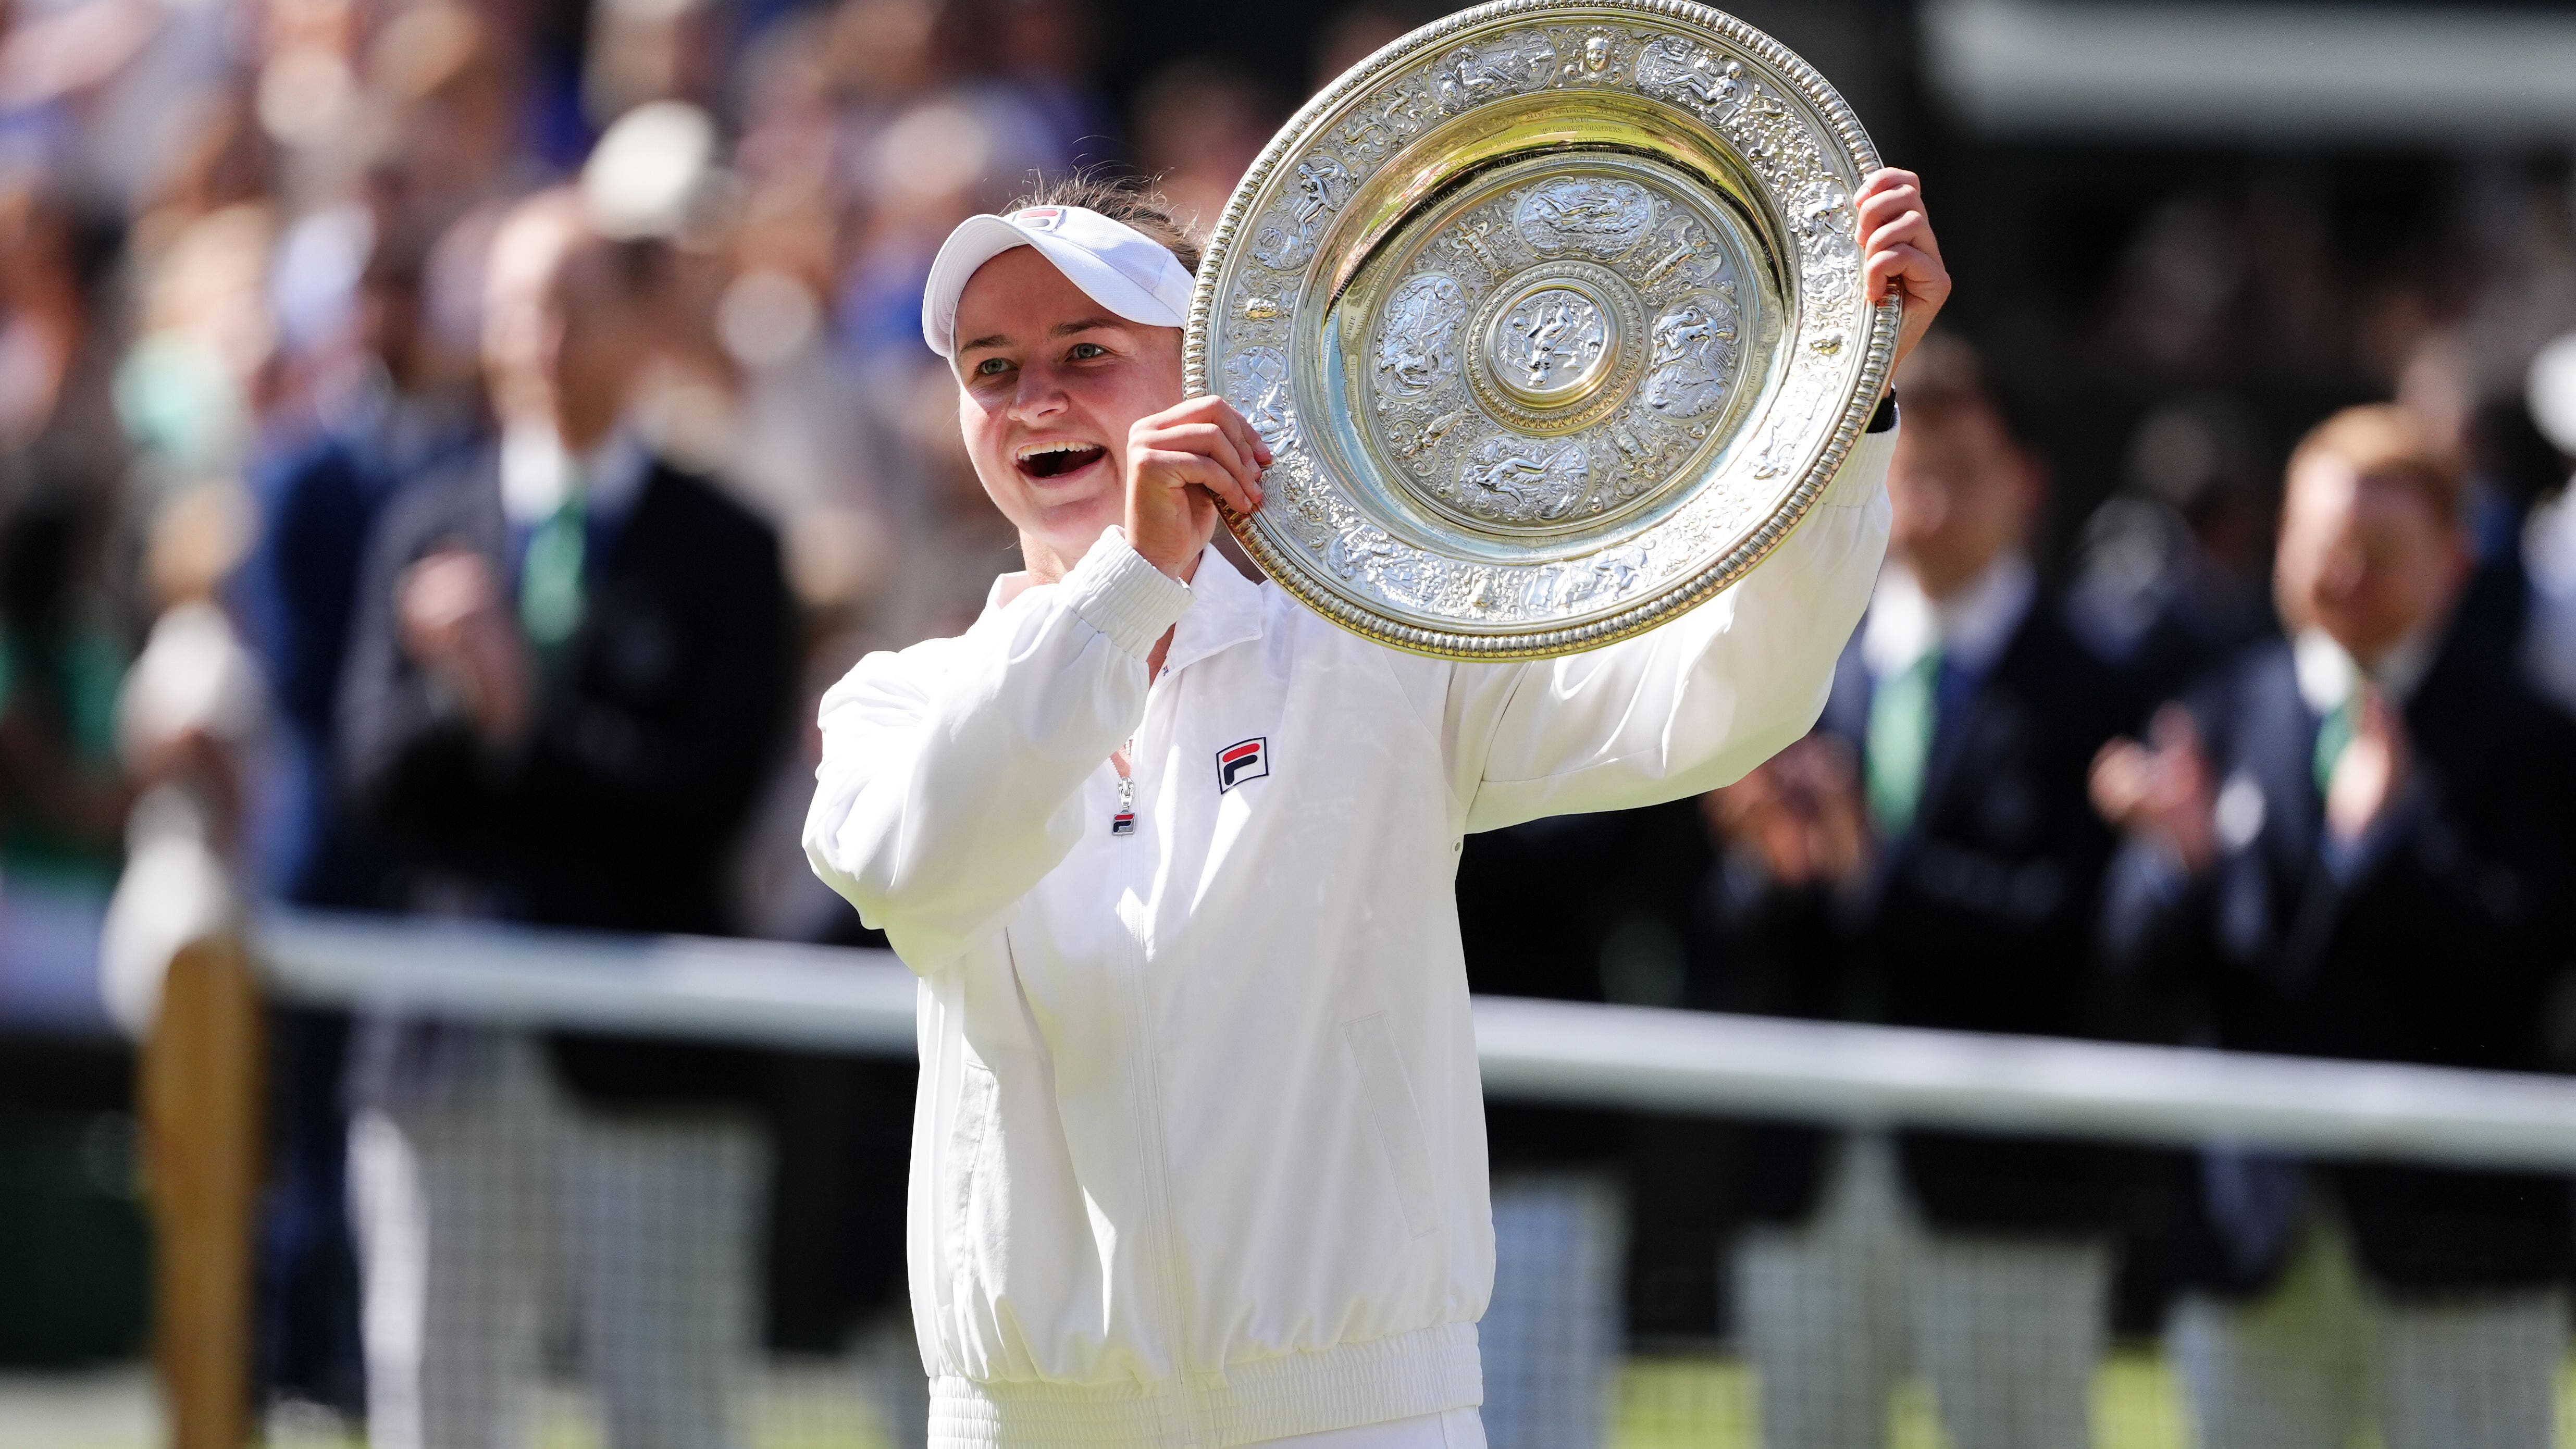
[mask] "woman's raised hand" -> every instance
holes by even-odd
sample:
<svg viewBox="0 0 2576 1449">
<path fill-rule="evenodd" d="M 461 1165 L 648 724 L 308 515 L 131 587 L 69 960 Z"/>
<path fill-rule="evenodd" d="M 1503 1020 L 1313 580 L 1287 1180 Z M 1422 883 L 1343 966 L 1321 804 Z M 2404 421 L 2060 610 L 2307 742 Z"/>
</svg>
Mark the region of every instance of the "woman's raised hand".
<svg viewBox="0 0 2576 1449">
<path fill-rule="evenodd" d="M 1208 543 L 1220 520 L 1218 502 L 1246 515 L 1256 510 L 1262 501 L 1261 473 L 1272 461 L 1272 453 L 1238 411 L 1222 397 L 1206 394 L 1136 421 L 1131 428 L 1126 456 L 1126 531 L 1131 547 L 1162 571 L 1179 578 Z"/>
</svg>

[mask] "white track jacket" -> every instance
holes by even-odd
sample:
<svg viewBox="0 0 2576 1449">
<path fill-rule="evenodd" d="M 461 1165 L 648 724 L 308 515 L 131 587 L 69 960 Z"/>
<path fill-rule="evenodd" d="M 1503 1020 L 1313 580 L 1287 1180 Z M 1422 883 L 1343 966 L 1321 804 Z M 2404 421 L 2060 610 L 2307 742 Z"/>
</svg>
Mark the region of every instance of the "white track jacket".
<svg viewBox="0 0 2576 1449">
<path fill-rule="evenodd" d="M 966 634 L 863 659 L 822 701 L 823 757 L 804 842 L 817 871 L 881 929 L 922 981 L 908 1235 L 912 1307 L 933 1387 L 934 1445 L 1210 1449 L 1473 1406 L 1482 1400 L 1476 1333 L 1494 1272 L 1481 1092 L 1452 886 L 1463 835 L 1554 814 L 1643 806 L 1727 784 L 1811 727 L 1886 545 L 1889 432 L 1864 436 L 1817 508 L 1759 569 L 1727 593 L 1651 633 L 1590 653 L 1541 662 L 1470 664 L 1415 657 L 1359 639 L 1210 554 L 1188 588 L 1155 570 L 1113 528 L 1057 586 L 1005 578 Z M 1134 738 L 1132 826 L 1113 834 L 1121 795 L 1110 755 Z M 1146 656 L 1176 626 L 1164 671 L 1149 681 Z"/>
</svg>

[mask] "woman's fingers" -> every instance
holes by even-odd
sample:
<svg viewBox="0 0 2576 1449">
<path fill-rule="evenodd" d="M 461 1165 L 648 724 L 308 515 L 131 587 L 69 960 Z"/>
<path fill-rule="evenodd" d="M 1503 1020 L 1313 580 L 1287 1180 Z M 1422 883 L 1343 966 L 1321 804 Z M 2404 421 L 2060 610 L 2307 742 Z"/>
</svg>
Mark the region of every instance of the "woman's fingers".
<svg viewBox="0 0 2576 1449">
<path fill-rule="evenodd" d="M 1918 209 L 1907 209 L 1869 231 L 1863 244 L 1864 254 L 1873 254 L 1903 245 L 1913 247 L 1929 256 L 1938 257 L 1924 214 Z"/>
<path fill-rule="evenodd" d="M 1271 453 L 1258 434 L 1225 399 L 1211 395 L 1192 399 L 1138 423 L 1131 436 L 1134 446 L 1200 452 L 1217 460 L 1258 496 L 1260 474 L 1271 460 Z"/>
<path fill-rule="evenodd" d="M 1929 327 L 1950 292 L 1952 284 L 1925 206 L 1920 176 L 1898 168 L 1884 168 L 1869 174 L 1855 198 L 1864 262 L 1864 295 L 1872 302 L 1883 301 L 1901 288 L 1908 304 L 1897 350 L 1900 362 Z"/>
<path fill-rule="evenodd" d="M 1910 185 L 1888 188 L 1859 199 L 1856 208 L 1863 232 L 1874 230 L 1907 211 L 1920 211 L 1920 190 Z"/>
<path fill-rule="evenodd" d="M 1234 480 L 1248 488 L 1257 488 L 1260 471 L 1225 428 L 1215 421 L 1184 424 L 1165 430 L 1153 440 L 1155 446 L 1173 451 L 1197 454 L 1208 458 L 1226 470 Z"/>
<path fill-rule="evenodd" d="M 1211 414 L 1234 440 L 1243 456 L 1254 461 L 1260 467 L 1265 468 L 1274 460 L 1271 451 L 1259 434 L 1231 403 L 1221 397 L 1210 395 L 1208 400 L 1212 405 Z"/>
<path fill-rule="evenodd" d="M 1177 425 L 1198 422 L 1212 423 L 1225 431 L 1234 442 L 1241 456 L 1252 461 L 1259 467 L 1266 467 L 1274 459 L 1258 433 L 1232 404 L 1221 396 L 1208 394 L 1191 399 L 1148 420 L 1148 424 Z"/>
<path fill-rule="evenodd" d="M 1258 494 L 1229 468 L 1202 452 L 1148 446 L 1139 450 L 1134 461 L 1141 475 L 1161 480 L 1174 489 L 1196 486 L 1207 491 L 1236 511 L 1248 513 L 1258 507 Z"/>
<path fill-rule="evenodd" d="M 1870 301 L 1880 301 L 1888 295 L 1891 283 L 1902 280 L 1910 294 L 1935 302 L 1946 296 L 1949 280 L 1945 269 L 1925 252 L 1908 243 L 1869 253 L 1864 266 L 1865 294 Z"/>
<path fill-rule="evenodd" d="M 1193 461 L 1170 470 L 1174 486 L 1203 486 L 1243 512 L 1257 507 L 1261 496 L 1260 469 L 1241 455 L 1232 439 L 1216 424 L 1211 421 L 1162 430 L 1145 441 L 1156 455 Z M 1221 480 L 1222 488 L 1210 479 Z"/>
<path fill-rule="evenodd" d="M 1917 187 L 1903 186 L 1878 194 L 1859 208 L 1859 231 L 1864 239 L 1864 251 L 1874 251 L 1900 242 L 1913 244 L 1937 259 L 1940 255 L 1939 243 L 1928 219 L 1928 210 Z"/>
</svg>

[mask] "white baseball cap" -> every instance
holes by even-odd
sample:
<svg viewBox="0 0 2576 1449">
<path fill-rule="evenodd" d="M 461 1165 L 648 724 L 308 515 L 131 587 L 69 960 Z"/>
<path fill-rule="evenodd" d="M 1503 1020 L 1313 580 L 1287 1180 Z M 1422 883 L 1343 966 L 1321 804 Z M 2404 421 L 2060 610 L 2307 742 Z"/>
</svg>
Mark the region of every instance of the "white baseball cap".
<svg viewBox="0 0 2576 1449">
<path fill-rule="evenodd" d="M 928 345 L 943 357 L 953 357 L 955 317 L 960 298 L 971 276 L 988 260 L 1020 245 L 1033 246 L 1088 296 L 1122 318 L 1149 326 L 1184 326 L 1196 280 L 1169 249 L 1135 229 L 1085 207 L 1036 205 L 1004 216 L 983 213 L 966 219 L 949 235 L 933 262 L 923 303 L 923 332 Z"/>
</svg>

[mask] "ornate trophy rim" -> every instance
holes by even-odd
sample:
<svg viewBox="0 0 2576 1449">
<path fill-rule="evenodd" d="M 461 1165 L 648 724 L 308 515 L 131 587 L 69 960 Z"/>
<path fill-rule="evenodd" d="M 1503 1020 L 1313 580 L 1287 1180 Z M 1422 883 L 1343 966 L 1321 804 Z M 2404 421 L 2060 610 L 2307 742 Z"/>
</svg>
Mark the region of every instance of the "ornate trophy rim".
<svg viewBox="0 0 2576 1449">
<path fill-rule="evenodd" d="M 1261 519 L 1223 510 L 1228 527 L 1266 575 L 1323 616 L 1360 635 L 1411 653 L 1465 660 L 1551 657 L 1596 648 L 1653 629 L 1711 598 L 1749 573 L 1811 512 L 1868 422 L 1891 364 L 1901 314 L 1895 297 L 1873 306 L 1855 292 L 1856 329 L 1866 333 L 1857 368 L 1843 379 L 1837 413 L 1813 419 L 1803 436 L 1821 435 L 1822 445 L 1759 522 L 1717 554 L 1616 609 L 1575 623 L 1515 627 L 1453 627 L 1389 617 L 1367 596 L 1340 586 L 1311 558 L 1275 539 L 1262 523 L 1281 501 L 1274 475 Z M 1211 343 L 1222 314 L 1220 291 L 1245 265 L 1258 213 L 1281 170 L 1321 142 L 1346 102 L 1427 56 L 1509 23 L 1648 21 L 1721 43 L 1763 67 L 1761 79 L 1786 88 L 1824 127 L 1821 150 L 1861 177 L 1879 165 L 1877 153 L 1850 107 L 1811 65 L 1767 35 L 1724 12 L 1684 0 L 1493 0 L 1422 27 L 1381 49 L 1310 100 L 1265 147 L 1230 197 L 1198 270 L 1184 343 L 1185 389 L 1193 397 L 1213 389 Z M 1703 451 L 1685 465 L 1697 474 L 1682 491 L 1707 486 L 1718 474 L 1714 456 Z M 1802 323 L 1783 327 L 1784 350 L 1804 335 Z M 1515 164 L 1547 152 L 1534 148 L 1501 159 Z M 1354 280 L 1346 267 L 1335 295 Z M 1311 267 L 1302 287 L 1319 286 Z"/>
</svg>

